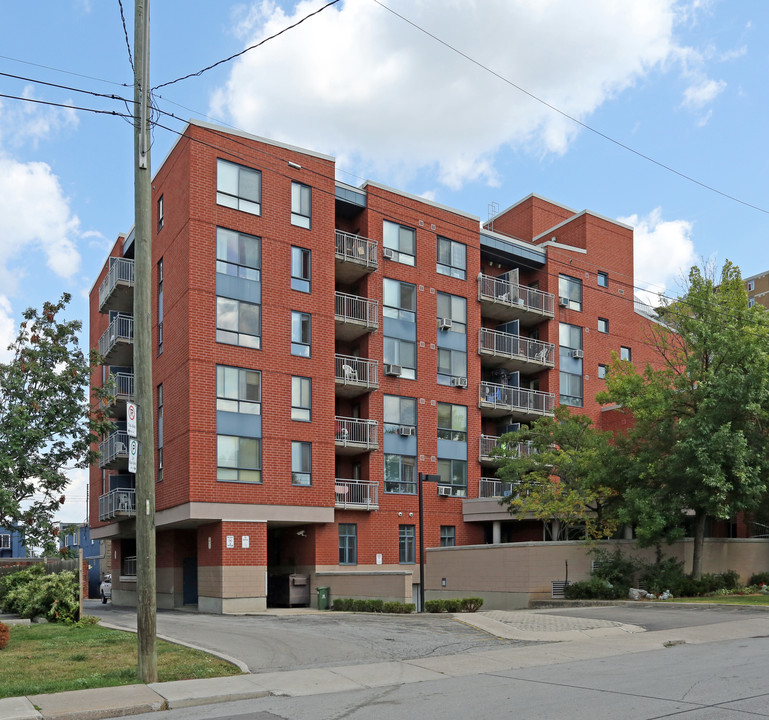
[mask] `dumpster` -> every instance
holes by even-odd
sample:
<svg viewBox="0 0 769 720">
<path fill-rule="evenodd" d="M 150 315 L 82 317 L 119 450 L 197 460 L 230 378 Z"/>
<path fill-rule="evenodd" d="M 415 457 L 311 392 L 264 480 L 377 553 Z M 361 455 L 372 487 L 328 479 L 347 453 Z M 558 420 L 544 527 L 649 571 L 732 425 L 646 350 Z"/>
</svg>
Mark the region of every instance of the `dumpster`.
<svg viewBox="0 0 769 720">
<path fill-rule="evenodd" d="M 328 610 L 330 607 L 330 587 L 317 587 L 318 601 L 318 610 Z"/>
</svg>

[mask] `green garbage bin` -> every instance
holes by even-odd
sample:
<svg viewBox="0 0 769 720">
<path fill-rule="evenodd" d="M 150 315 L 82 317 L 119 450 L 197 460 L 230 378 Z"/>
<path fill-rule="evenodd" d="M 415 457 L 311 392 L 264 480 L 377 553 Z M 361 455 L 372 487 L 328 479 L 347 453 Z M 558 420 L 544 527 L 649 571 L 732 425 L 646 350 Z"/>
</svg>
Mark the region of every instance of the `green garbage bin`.
<svg viewBox="0 0 769 720">
<path fill-rule="evenodd" d="M 328 610 L 330 606 L 330 587 L 317 587 L 318 601 L 318 610 Z"/>
</svg>

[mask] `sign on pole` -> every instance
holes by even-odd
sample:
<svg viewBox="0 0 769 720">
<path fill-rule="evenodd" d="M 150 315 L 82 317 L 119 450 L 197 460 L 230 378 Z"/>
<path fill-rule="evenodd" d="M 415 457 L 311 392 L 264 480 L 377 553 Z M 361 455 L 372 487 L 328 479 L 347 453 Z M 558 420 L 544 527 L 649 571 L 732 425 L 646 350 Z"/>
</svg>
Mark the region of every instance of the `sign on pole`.
<svg viewBox="0 0 769 720">
<path fill-rule="evenodd" d="M 129 442 L 128 472 L 135 473 L 137 472 L 138 451 L 139 445 L 138 440 L 132 437 Z"/>
<path fill-rule="evenodd" d="M 129 402 L 127 404 L 127 434 L 133 438 L 137 437 L 137 404 Z"/>
</svg>

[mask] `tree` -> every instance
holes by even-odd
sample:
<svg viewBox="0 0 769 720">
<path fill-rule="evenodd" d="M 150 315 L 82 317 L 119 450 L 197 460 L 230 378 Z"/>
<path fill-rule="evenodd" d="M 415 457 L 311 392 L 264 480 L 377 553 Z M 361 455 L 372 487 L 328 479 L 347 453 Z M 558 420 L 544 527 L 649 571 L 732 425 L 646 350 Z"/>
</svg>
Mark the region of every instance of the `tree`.
<svg viewBox="0 0 769 720">
<path fill-rule="evenodd" d="M 649 340 L 658 358 L 654 368 L 649 364 L 640 374 L 631 363 L 614 358 L 607 377 L 607 389 L 596 398 L 602 403 L 616 403 L 633 416 L 635 423 L 623 445 L 630 462 L 623 493 L 624 511 L 631 516 L 643 541 L 650 543 L 679 534 L 687 517 L 692 518 L 694 531 L 693 578 L 701 577 L 704 539 L 708 518 L 731 519 L 737 512 L 754 510 L 766 495 L 769 464 L 767 433 L 769 426 L 769 321 L 764 307 L 748 308 L 746 291 L 738 269 L 727 261 L 717 283 L 712 274 L 695 267 L 690 271 L 684 296 L 658 310 L 662 323 L 653 327 Z"/>
<path fill-rule="evenodd" d="M 60 320 L 60 315 L 71 299 L 66 292 L 58 303 L 45 302 L 41 312 L 31 308 L 24 312 L 18 335 L 8 348 L 12 355 L 8 364 L 0 364 L 0 527 L 23 523 L 26 545 L 44 545 L 53 538 L 54 515 L 65 501 L 64 492 L 68 481 L 65 470 L 86 467 L 97 457 L 89 445 L 98 438 L 92 432 L 104 429 L 102 416 L 91 414 L 87 395 L 91 365 L 79 345 L 77 335 L 81 328 L 81 322 Z"/>
<path fill-rule="evenodd" d="M 588 417 L 571 413 L 567 407 L 559 406 L 554 417 L 540 418 L 530 427 L 502 436 L 494 453 L 504 460 L 496 475 L 502 480 L 513 484 L 513 492 L 502 500 L 512 514 L 529 515 L 544 521 L 557 520 L 560 527 L 584 525 L 588 539 L 611 537 L 618 528 L 617 507 L 618 495 L 612 486 L 623 459 L 612 444 L 612 433 L 595 429 Z"/>
</svg>

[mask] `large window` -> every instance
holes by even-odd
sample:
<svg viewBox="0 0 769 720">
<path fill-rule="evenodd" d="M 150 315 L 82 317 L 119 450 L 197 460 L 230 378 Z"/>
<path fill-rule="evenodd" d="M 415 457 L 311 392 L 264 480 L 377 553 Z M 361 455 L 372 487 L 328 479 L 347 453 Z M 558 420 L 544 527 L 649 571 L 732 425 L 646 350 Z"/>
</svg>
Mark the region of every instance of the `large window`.
<svg viewBox="0 0 769 720">
<path fill-rule="evenodd" d="M 455 332 L 465 334 L 467 321 L 466 303 L 466 299 L 462 297 L 439 292 L 437 294 L 437 314 L 439 327 L 441 327 L 441 320 L 447 319 L 451 321 L 451 327 L 446 329 Z"/>
<path fill-rule="evenodd" d="M 291 317 L 291 354 L 303 357 L 310 357 L 311 353 L 311 314 L 292 310 Z"/>
<path fill-rule="evenodd" d="M 311 288 L 311 250 L 295 246 L 291 246 L 291 285 L 292 289 L 309 293 Z"/>
<path fill-rule="evenodd" d="M 445 459 L 438 459 L 437 464 L 437 472 L 440 477 L 439 485 L 447 485 L 451 486 L 452 495 L 458 497 L 467 497 L 467 463 L 465 460 Z"/>
<path fill-rule="evenodd" d="M 218 365 L 217 370 L 217 410 L 221 411 L 255 415 L 261 414 L 261 371 Z"/>
<path fill-rule="evenodd" d="M 467 353 L 464 351 L 438 347 L 438 380 L 439 384 L 447 384 L 454 377 L 467 378 Z"/>
<path fill-rule="evenodd" d="M 217 163 L 217 203 L 221 205 L 257 215 L 261 215 L 261 172 L 256 170 L 238 165 L 218 158 Z"/>
<path fill-rule="evenodd" d="M 157 205 L 157 228 L 158 232 L 161 230 L 164 224 L 164 196 L 162 195 L 158 198 Z"/>
<path fill-rule="evenodd" d="M 261 347 L 261 309 L 260 305 L 223 297 L 217 297 L 217 309 L 216 338 L 217 342 L 225 343 L 258 349 Z"/>
<path fill-rule="evenodd" d="M 621 346 L 620 353 L 620 359 L 626 361 L 631 361 L 632 356 L 631 352 L 631 348 L 625 346 Z"/>
<path fill-rule="evenodd" d="M 415 547 L 416 543 L 415 534 L 415 525 L 399 525 L 399 563 L 406 564 L 411 564 L 415 563 L 416 559 Z"/>
<path fill-rule="evenodd" d="M 11 549 L 11 534 L 0 534 L 0 549 Z"/>
<path fill-rule="evenodd" d="M 226 481 L 261 483 L 261 440 L 257 438 L 251 438 L 223 435 L 217 435 L 217 480 Z"/>
<path fill-rule="evenodd" d="M 222 228 L 217 228 L 217 260 L 216 269 L 218 273 L 256 281 L 260 281 L 261 255 L 261 241 L 258 237 Z"/>
<path fill-rule="evenodd" d="M 559 359 L 560 403 L 568 406 L 583 407 L 583 378 L 582 374 L 583 362 L 582 358 L 583 352 L 583 339 L 581 327 L 564 323 L 559 323 Z"/>
<path fill-rule="evenodd" d="M 455 526 L 440 526 L 440 547 L 454 547 L 456 542 L 455 534 Z"/>
<path fill-rule="evenodd" d="M 438 439 L 448 440 L 462 442 L 467 442 L 467 409 L 465 406 L 439 402 L 437 405 L 437 422 L 438 428 L 437 433 Z"/>
<path fill-rule="evenodd" d="M 416 239 L 415 238 L 416 234 L 414 229 L 407 227 L 385 220 L 383 223 L 383 247 L 388 250 L 392 251 L 392 259 L 404 264 L 415 266 Z"/>
<path fill-rule="evenodd" d="M 390 395 L 384 395 L 384 433 L 399 433 L 401 427 L 407 427 L 411 428 L 416 426 L 416 399 L 412 398 Z"/>
<path fill-rule="evenodd" d="M 462 244 L 439 236 L 437 239 L 437 265 L 436 269 L 439 274 L 447 275 L 461 279 L 466 279 L 466 247 Z"/>
<path fill-rule="evenodd" d="M 291 223 L 296 226 L 309 229 L 311 225 L 311 189 L 309 186 L 292 181 L 291 190 Z"/>
<path fill-rule="evenodd" d="M 560 304 L 572 310 L 582 311 L 582 280 L 564 275 L 559 275 L 559 292 Z"/>
<path fill-rule="evenodd" d="M 598 321 L 598 331 L 602 333 L 609 333 L 609 320 L 605 318 L 600 318 L 599 316 Z"/>
<path fill-rule="evenodd" d="M 392 454 L 385 454 L 384 458 L 385 470 L 385 492 L 389 493 L 410 494 L 416 494 L 417 490 L 415 468 L 415 457 Z"/>
<path fill-rule="evenodd" d="M 158 303 L 158 356 L 162 354 L 163 350 L 164 328 L 164 294 L 163 283 L 163 260 L 162 258 L 158 261 L 157 268 L 157 281 Z"/>
<path fill-rule="evenodd" d="M 164 431 L 164 410 L 163 385 L 162 383 L 157 386 L 157 435 L 158 457 L 158 466 L 157 481 L 160 482 L 163 480 L 163 453 L 164 441 L 163 437 Z"/>
<path fill-rule="evenodd" d="M 292 441 L 292 485 L 309 486 L 312 484 L 312 456 L 311 443 L 302 441 Z"/>
<path fill-rule="evenodd" d="M 385 364 L 393 364 L 401 367 L 400 377 L 408 379 L 416 379 L 416 342 L 385 336 L 383 337 L 383 360 Z"/>
<path fill-rule="evenodd" d="M 608 365 L 604 364 L 598 364 L 598 378 L 601 379 L 605 379 L 608 371 Z"/>
<path fill-rule="evenodd" d="M 341 523 L 338 525 L 339 539 L 339 565 L 353 565 L 357 564 L 357 525 L 353 523 Z"/>
<path fill-rule="evenodd" d="M 307 421 L 311 421 L 311 378 L 294 376 L 293 375 L 291 395 L 292 400 L 291 415 L 291 420 Z"/>
<path fill-rule="evenodd" d="M 383 316 L 411 322 L 415 322 L 416 310 L 416 289 L 414 285 L 407 283 L 385 278 L 383 282 Z"/>
</svg>

